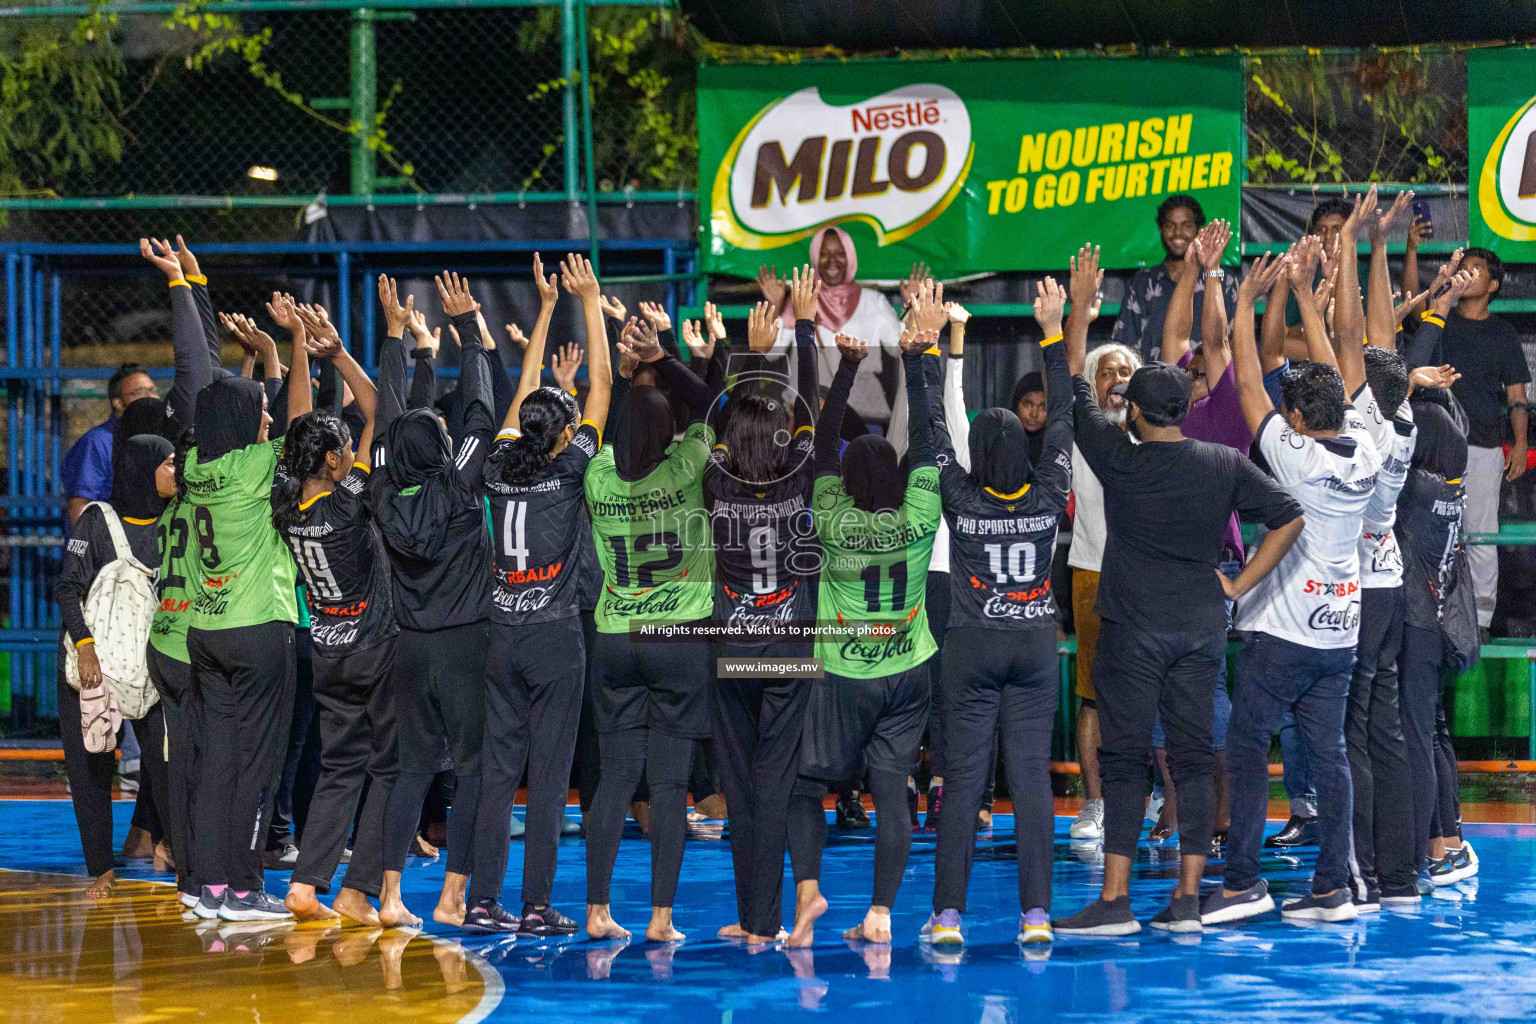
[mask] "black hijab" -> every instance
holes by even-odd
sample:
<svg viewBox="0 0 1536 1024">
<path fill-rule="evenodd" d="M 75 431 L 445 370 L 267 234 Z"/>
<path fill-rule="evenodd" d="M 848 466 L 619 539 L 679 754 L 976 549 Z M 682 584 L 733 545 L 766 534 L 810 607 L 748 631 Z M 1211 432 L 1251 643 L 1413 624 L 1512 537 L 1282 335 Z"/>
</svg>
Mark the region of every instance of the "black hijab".
<svg viewBox="0 0 1536 1024">
<path fill-rule="evenodd" d="M 977 484 L 1003 495 L 1013 495 L 1031 480 L 1033 464 L 1028 436 L 1016 414 L 1010 410 L 994 407 L 981 412 L 972 423 L 969 438 L 971 475 Z"/>
<path fill-rule="evenodd" d="M 868 434 L 849 442 L 842 456 L 841 473 L 844 488 L 859 509 L 868 512 L 899 509 L 903 503 L 905 487 L 894 448 L 888 440 L 878 435 Z"/>
<path fill-rule="evenodd" d="M 1468 455 L 1468 445 L 1466 437 L 1449 414 L 1438 405 L 1417 401 L 1412 407 L 1417 432 L 1411 468 L 1437 474 L 1449 481 L 1461 478 L 1465 473 Z"/>
<path fill-rule="evenodd" d="M 229 376 L 210 383 L 199 392 L 194 417 L 194 427 L 197 440 L 198 463 L 207 463 L 229 453 L 255 444 L 260 432 L 265 393 L 260 383 L 248 378 Z"/>
<path fill-rule="evenodd" d="M 386 467 L 392 482 L 400 489 L 422 484 L 436 473 L 446 468 L 452 462 L 452 452 L 448 436 L 435 412 L 424 407 L 405 412 L 391 423 L 386 434 Z"/>
<path fill-rule="evenodd" d="M 116 430 L 116 439 L 124 440 L 142 434 L 155 434 L 164 435 L 167 427 L 166 401 L 157 397 L 145 397 L 135 401 L 126 407 L 118 422 Z"/>
<path fill-rule="evenodd" d="M 117 443 L 114 448 L 114 476 L 110 503 L 120 517 L 142 520 L 159 518 L 169 500 L 158 496 L 155 480 L 156 469 L 172 454 L 174 448 L 169 440 L 154 434 L 137 434 Z"/>
<path fill-rule="evenodd" d="M 631 389 L 628 399 L 627 443 L 620 442 L 614 446 L 615 465 L 620 477 L 631 481 L 643 478 L 655 469 L 664 459 L 667 448 L 672 444 L 675 431 L 673 410 L 670 400 L 654 386 L 638 386 Z"/>
</svg>

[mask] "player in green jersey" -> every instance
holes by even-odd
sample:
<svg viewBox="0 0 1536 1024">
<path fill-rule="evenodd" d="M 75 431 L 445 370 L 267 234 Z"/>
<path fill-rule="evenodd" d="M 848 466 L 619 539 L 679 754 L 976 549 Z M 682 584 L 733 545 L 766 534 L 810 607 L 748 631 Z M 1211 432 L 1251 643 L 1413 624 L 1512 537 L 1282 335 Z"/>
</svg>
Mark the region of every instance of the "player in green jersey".
<svg viewBox="0 0 1536 1024">
<path fill-rule="evenodd" d="M 709 619 L 713 605 L 713 552 L 701 481 L 715 435 L 704 421 L 714 393 L 676 359 L 662 350 L 653 327 L 630 320 L 620 341 L 621 365 L 613 396 L 612 437 L 588 467 L 584 483 L 594 538 L 603 573 L 591 670 L 598 695 L 601 772 L 588 823 L 588 935 L 598 939 L 628 936 L 609 914 L 609 885 L 627 806 L 644 772 L 651 791 L 652 918 L 645 935 L 656 942 L 683 939 L 672 925 L 672 908 L 685 840 L 687 782 L 697 740 L 711 736 L 709 641 L 649 640 L 649 624 L 687 624 Z M 672 405 L 657 387 L 628 385 L 640 362 L 653 366 L 660 380 L 686 401 L 692 421 L 676 443 Z"/>
<path fill-rule="evenodd" d="M 291 916 L 281 903 L 264 892 L 261 849 L 279 781 L 291 717 L 295 683 L 295 567 L 291 553 L 273 526 L 269 501 L 282 441 L 271 441 L 266 389 L 252 379 L 226 377 L 207 386 L 198 395 L 194 421 L 197 443 L 187 454 L 184 472 L 197 562 L 189 580 L 192 597 L 187 642 L 195 682 L 204 703 L 203 745 L 195 800 L 193 854 L 203 892 L 193 910 L 198 917 L 231 920 L 270 920 Z M 290 301 L 275 293 L 267 311 L 293 335 L 292 375 L 306 385 L 290 389 L 287 406 L 289 421 L 308 411 L 311 403 L 304 327 Z"/>
<path fill-rule="evenodd" d="M 926 572 L 941 514 L 939 476 L 932 450 L 928 387 L 920 360 L 924 351 L 937 343 L 937 330 L 917 330 L 917 317 L 902 337 L 910 415 L 907 479 L 903 482 L 894 449 L 886 439 L 867 435 L 850 443 L 839 464 L 840 426 L 858 364 L 868 351 L 864 341 L 837 336 L 842 358 L 818 423 L 812 509 L 823 551 L 817 624 L 841 632 L 817 637 L 817 650 L 827 674 L 812 683 L 802 743 L 800 769 L 790 808 L 791 846 L 815 850 L 815 875 L 797 882 L 797 917 L 789 945 L 810 946 L 815 922 L 828 906 L 819 891 L 819 854 L 825 842 L 826 821 L 822 802 L 830 783 L 858 776 L 861 763 L 867 769 L 876 808 L 875 880 L 871 906 L 862 924 L 845 933 L 846 938 L 890 942 L 890 913 L 910 851 L 912 823 L 906 800 L 906 781 L 915 765 L 929 710 L 931 680 L 924 664 L 936 651 L 924 610 Z M 942 301 L 929 286 L 913 305 L 919 317 L 924 304 Z"/>
</svg>

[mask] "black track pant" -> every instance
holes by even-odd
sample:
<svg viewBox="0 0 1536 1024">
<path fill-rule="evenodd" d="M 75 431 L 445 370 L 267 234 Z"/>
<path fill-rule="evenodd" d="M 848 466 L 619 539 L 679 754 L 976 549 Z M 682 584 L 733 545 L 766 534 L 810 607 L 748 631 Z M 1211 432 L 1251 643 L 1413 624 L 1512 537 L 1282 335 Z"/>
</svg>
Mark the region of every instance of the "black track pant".
<svg viewBox="0 0 1536 1024">
<path fill-rule="evenodd" d="M 1164 728 L 1169 771 L 1178 792 L 1181 852 L 1186 856 L 1209 856 L 1214 820 L 1214 783 L 1212 739 L 1213 702 L 1218 671 L 1225 656 L 1225 629 L 1185 633 L 1153 633 L 1111 620 L 1102 621 L 1093 670 L 1101 734 L 1099 755 L 1105 802 L 1104 852 L 1134 859 L 1143 815 L 1153 721 L 1159 715 Z"/>
<path fill-rule="evenodd" d="M 398 771 L 386 811 L 384 870 L 401 872 L 420 820 L 423 803 L 437 770 L 436 759 L 439 739 L 444 736 L 458 778 L 448 824 L 446 872 L 469 875 L 473 864 L 474 840 L 481 779 L 481 755 L 485 707 L 485 668 L 490 636 L 490 623 L 482 621 L 428 633 L 402 629 L 397 639 L 392 691 L 396 704 Z"/>
<path fill-rule="evenodd" d="M 597 724 L 598 715 L 597 698 L 592 668 L 592 660 L 589 656 L 583 674 L 582 706 L 578 729 L 574 759 L 579 805 L 585 819 L 596 791 L 600 775 L 600 753 Z M 595 617 L 593 611 L 582 611 L 580 615 L 585 649 L 590 655 L 595 648 L 596 632 Z"/>
<path fill-rule="evenodd" d="M 945 777 L 947 773 L 944 715 L 947 709 L 945 698 L 946 692 L 942 657 L 933 657 L 927 663 L 930 674 L 932 696 L 928 724 L 929 769 L 932 776 Z M 951 599 L 951 581 L 949 572 L 929 570 L 926 579 L 926 609 L 929 629 L 939 651 L 944 650 Z"/>
<path fill-rule="evenodd" d="M 809 692 L 808 680 L 743 676 L 718 676 L 716 684 L 715 744 L 729 815 L 730 840 L 740 925 L 753 935 L 774 936 L 782 923 L 783 870 L 790 794 L 797 775 L 804 714 Z M 780 643 L 757 646 L 716 645 L 718 658 L 807 659 L 813 654 L 811 643 Z"/>
<path fill-rule="evenodd" d="M 868 777 L 875 808 L 876 845 L 871 906 L 893 908 L 910 853 L 912 821 L 907 799 L 906 774 L 870 767 Z M 805 853 L 794 862 L 795 883 L 820 879 L 822 855 L 826 840 L 827 826 L 823 800 L 830 787 L 827 782 L 802 776 L 796 781 L 791 797 L 789 813 L 789 842 L 791 849 Z"/>
<path fill-rule="evenodd" d="M 1354 795 L 1352 877 L 1357 895 L 1374 883 L 1388 888 L 1405 889 L 1413 885 L 1416 867 L 1413 855 L 1413 797 L 1407 745 L 1400 716 L 1398 660 L 1403 641 L 1404 596 L 1402 587 L 1363 589 L 1357 655 L 1346 708 L 1345 737 Z"/>
<path fill-rule="evenodd" d="M 397 725 L 390 684 L 394 667 L 396 638 L 392 638 L 338 658 L 313 655 L 313 683 L 321 742 L 321 773 L 310 804 L 300 854 L 291 880 L 313 886 L 321 893 L 329 892 L 333 875 L 355 826 L 352 856 L 341 886 L 378 897 L 382 883 L 385 816 L 397 769 Z"/>
<path fill-rule="evenodd" d="M 260 890 L 263 884 L 261 856 L 281 774 L 292 711 L 295 682 L 295 636 L 292 622 L 272 622 L 212 631 L 189 628 L 188 645 L 196 686 L 201 692 L 204 711 L 204 733 L 198 768 L 194 811 L 193 860 L 203 884 L 228 884 L 237 891 Z"/>
<path fill-rule="evenodd" d="M 66 683 L 61 661 L 56 676 L 57 705 L 67 774 L 88 875 L 96 877 L 114 868 L 114 853 L 111 787 L 117 764 L 115 753 L 89 753 L 84 748 L 78 692 Z M 129 722 L 141 746 L 141 786 L 150 785 L 153 778 L 166 776 L 163 757 L 164 727 L 163 711 L 157 702 L 143 719 Z"/>
<path fill-rule="evenodd" d="M 194 781 L 198 776 L 198 762 L 203 720 L 201 696 L 194 685 L 191 664 L 166 656 L 152 646 L 148 649 L 148 665 L 151 677 L 159 693 L 168 737 L 167 780 L 166 793 L 162 803 L 162 818 L 177 869 L 178 885 L 182 892 L 199 893 L 201 882 L 194 868 L 192 812 Z"/>
<path fill-rule="evenodd" d="M 1416 867 L 1428 857 L 1429 841 L 1433 837 L 1440 804 L 1441 759 L 1437 737 L 1437 717 L 1443 714 L 1442 682 L 1445 662 L 1443 641 L 1439 632 L 1408 625 L 1404 629 L 1401 680 L 1401 718 L 1406 740 L 1412 784 L 1413 830 L 1412 853 Z"/>
<path fill-rule="evenodd" d="M 697 740 L 665 734 L 654 727 L 601 733 L 601 778 L 588 816 L 587 839 L 588 905 L 609 905 L 609 889 L 628 805 L 643 776 L 648 780 L 651 796 L 651 905 L 656 908 L 673 906 L 686 839 L 686 790 Z"/>
<path fill-rule="evenodd" d="M 1054 811 L 1050 781 L 1050 743 L 1057 703 L 1058 663 L 1054 628 L 1014 631 L 971 627 L 949 629 L 942 655 L 948 702 L 945 715 L 945 810 L 938 827 L 933 910 L 966 910 L 966 894 L 975 845 L 975 823 L 982 796 L 995 765 L 995 744 L 1000 738 L 1007 781 L 1014 805 L 1020 909 L 1050 908 Z"/>
<path fill-rule="evenodd" d="M 306 749 L 317 750 L 319 745 L 310 742 L 316 716 L 313 682 L 313 648 L 308 628 L 295 627 L 295 684 L 294 709 L 290 720 L 282 771 L 266 839 L 266 850 L 278 850 L 285 844 L 295 842 L 308 811 L 307 802 L 313 797 L 314 778 L 308 778 L 299 786 L 300 774 L 307 775 L 304 764 Z"/>
<path fill-rule="evenodd" d="M 1444 702 L 1440 701 L 1436 711 L 1436 766 L 1438 797 L 1434 817 L 1431 822 L 1431 836 L 1445 839 L 1461 837 L 1461 823 L 1458 768 L 1445 714 Z"/>
<path fill-rule="evenodd" d="M 522 892 L 522 900 L 537 907 L 548 906 L 554 878 L 559 840 L 582 701 L 586 653 L 580 618 L 575 617 L 519 626 L 496 623 L 491 626 L 490 654 L 487 661 L 482 781 L 470 899 L 499 898 L 508 862 L 511 813 L 518 783 L 527 768 L 528 786 Z"/>
</svg>

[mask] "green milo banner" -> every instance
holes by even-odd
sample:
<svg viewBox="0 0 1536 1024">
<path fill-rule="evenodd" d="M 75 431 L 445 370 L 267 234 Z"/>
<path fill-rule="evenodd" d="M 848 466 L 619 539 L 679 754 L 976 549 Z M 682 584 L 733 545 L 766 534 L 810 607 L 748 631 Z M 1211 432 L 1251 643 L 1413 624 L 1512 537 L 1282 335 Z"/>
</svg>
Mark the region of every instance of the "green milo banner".
<svg viewBox="0 0 1536 1024">
<path fill-rule="evenodd" d="M 1504 261 L 1536 263 L 1536 50 L 1513 48 L 1467 52 L 1469 173 L 1472 189 L 1471 243 L 1497 252 Z"/>
<path fill-rule="evenodd" d="M 1007 270 L 1065 270 L 1069 256 L 1085 241 L 1102 245 L 1104 266 L 1127 269 L 1163 258 L 1154 216 L 1158 204 L 1173 192 L 1194 195 L 1210 217 L 1239 218 L 1245 85 L 1239 58 L 1155 60 L 1097 59 L 706 66 L 699 71 L 700 203 L 706 271 L 750 276 L 765 262 L 783 269 L 807 259 L 809 238 L 822 225 L 840 224 L 854 239 L 861 278 L 903 277 L 914 260 L 925 260 L 945 274 Z"/>
</svg>

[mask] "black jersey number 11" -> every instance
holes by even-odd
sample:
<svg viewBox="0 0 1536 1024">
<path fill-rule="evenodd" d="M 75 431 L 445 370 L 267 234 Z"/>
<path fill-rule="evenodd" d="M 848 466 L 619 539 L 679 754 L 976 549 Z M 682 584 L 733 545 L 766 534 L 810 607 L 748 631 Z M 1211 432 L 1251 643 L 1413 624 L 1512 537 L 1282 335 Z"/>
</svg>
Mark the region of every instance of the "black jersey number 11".
<svg viewBox="0 0 1536 1024">
<path fill-rule="evenodd" d="M 906 602 L 906 593 L 908 581 L 907 564 L 904 560 L 890 565 L 887 569 L 891 584 L 891 601 L 888 610 L 894 612 L 904 609 Z M 860 577 L 865 583 L 865 598 L 867 610 L 872 613 L 882 611 L 880 603 L 881 567 L 877 564 L 872 564 L 861 570 Z"/>
</svg>

